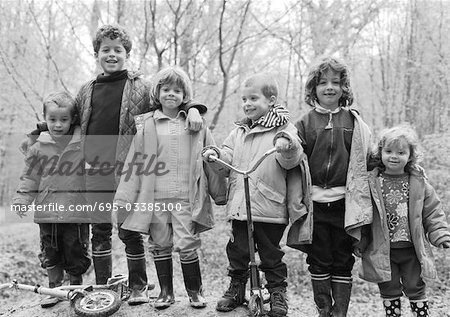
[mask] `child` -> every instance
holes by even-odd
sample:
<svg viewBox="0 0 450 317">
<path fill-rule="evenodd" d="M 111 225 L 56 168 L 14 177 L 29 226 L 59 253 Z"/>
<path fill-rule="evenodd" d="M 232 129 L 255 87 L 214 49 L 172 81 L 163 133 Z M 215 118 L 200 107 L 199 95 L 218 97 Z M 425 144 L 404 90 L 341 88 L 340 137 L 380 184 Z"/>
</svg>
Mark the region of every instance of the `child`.
<svg viewBox="0 0 450 317">
<path fill-rule="evenodd" d="M 113 208 L 112 203 L 116 187 L 120 178 L 121 170 L 133 136 L 136 132 L 134 116 L 150 111 L 152 107 L 150 103 L 148 83 L 143 80 L 141 73 L 128 71 L 125 67 L 125 63 L 129 58 L 132 45 L 131 39 L 123 27 L 111 25 L 105 25 L 98 29 L 93 41 L 94 55 L 103 71 L 97 78 L 89 81 L 80 88 L 76 101 L 81 117 L 82 146 L 86 165 L 86 196 L 89 206 L 96 207 L 92 216 L 92 254 L 96 279 L 96 284 L 105 284 L 112 273 L 111 237 L 112 233 L 111 212 Z M 148 301 L 146 293 L 147 279 L 146 273 L 141 269 L 146 267 L 142 236 L 138 233 L 119 229 L 119 236 L 125 244 L 129 274 L 129 285 L 132 291 L 128 304 L 140 304 Z M 199 110 L 186 104 L 189 113 L 186 126 L 194 130 L 201 129 L 202 119 L 197 112 L 206 112 L 206 107 L 198 106 Z"/>
<path fill-rule="evenodd" d="M 158 72 L 151 93 L 152 100 L 157 109 L 136 118 L 138 130 L 124 165 L 135 168 L 132 173 L 122 175 L 114 201 L 121 208 L 132 212 L 124 221 L 122 228 L 134 232 L 149 234 L 150 249 L 153 255 L 161 291 L 154 304 L 155 308 L 162 309 L 174 304 L 172 250 L 179 252 L 186 289 L 192 308 L 204 308 L 206 303 L 202 290 L 202 281 L 197 251 L 201 243 L 199 233 L 212 228 L 213 224 L 212 210 L 209 193 L 217 204 L 226 204 L 226 179 L 204 169 L 200 156 L 203 146 L 215 144 L 211 134 L 206 128 L 194 133 L 184 130 L 187 114 L 183 109 L 192 98 L 192 86 L 187 74 L 181 68 L 169 67 Z M 138 173 L 140 166 L 155 168 L 149 174 Z"/>
<path fill-rule="evenodd" d="M 83 194 L 84 188 L 84 181 L 82 159 L 82 153 L 80 149 L 80 128 L 77 124 L 78 116 L 74 98 L 66 92 L 57 92 L 49 95 L 44 99 L 43 108 L 43 114 L 48 126 L 49 132 L 41 134 L 34 145 L 29 148 L 26 157 L 26 166 L 20 180 L 17 192 L 12 201 L 22 216 L 33 202 L 43 209 L 36 209 L 34 221 L 39 224 L 41 252 L 39 256 L 42 267 L 47 270 L 50 288 L 61 287 L 65 271 L 70 275 L 70 285 L 82 285 L 82 276 L 91 264 L 88 255 L 89 221 L 88 214 L 84 212 L 73 211 L 74 206 L 86 204 Z M 47 297 L 40 302 L 43 308 L 50 307 L 58 303 L 59 299 L 55 297 Z M 66 211 L 49 207 L 56 205 L 63 206 Z"/>
<path fill-rule="evenodd" d="M 369 236 L 367 248 L 362 241 L 357 247 L 357 253 L 362 255 L 362 266 L 361 277 L 369 281 L 378 283 L 381 295 L 386 312 L 386 316 L 401 316 L 401 297 L 403 293 L 409 298 L 412 311 L 415 316 L 429 316 L 425 281 L 435 279 L 436 273 L 430 243 L 437 247 L 444 248 L 450 248 L 450 231 L 442 206 L 433 188 L 429 183 L 422 170 L 417 164 L 420 154 L 417 134 L 409 126 L 397 126 L 382 132 L 374 155 L 379 165 L 371 172 L 370 181 L 370 187 L 374 205 L 374 217 Z"/>
<path fill-rule="evenodd" d="M 290 218 L 295 220 L 305 215 L 306 211 L 302 202 L 301 192 L 292 189 L 301 189 L 300 164 L 306 165 L 305 157 L 302 152 L 296 129 L 289 121 L 289 112 L 282 106 L 277 104 L 278 88 L 274 78 L 266 74 L 257 74 L 246 79 L 243 84 L 242 95 L 243 110 L 246 116 L 243 120 L 236 122 L 237 126 L 224 141 L 222 148 L 205 148 L 203 156 L 206 161 L 211 156 L 216 156 L 237 168 L 243 170 L 247 169 L 267 151 L 275 145 L 279 153 L 265 159 L 255 172 L 250 175 L 249 181 L 255 241 L 261 262 L 260 269 L 264 272 L 270 294 L 271 316 L 286 316 L 288 311 L 286 300 L 286 288 L 287 268 L 282 259 L 284 255 L 279 244 Z M 217 311 L 231 311 L 245 302 L 245 291 L 248 274 L 249 257 L 246 210 L 242 175 L 228 171 L 229 185 L 227 211 L 232 223 L 232 235 L 226 249 L 229 262 L 228 274 L 231 278 L 230 286 L 216 306 Z"/>
<path fill-rule="evenodd" d="M 360 227 L 371 222 L 372 209 L 367 180 L 367 156 L 370 144 L 370 130 L 355 110 L 348 108 L 354 102 L 349 80 L 349 72 L 347 66 L 337 59 L 328 57 L 322 59 L 311 70 L 307 79 L 305 90 L 305 101 L 313 108 L 296 123 L 303 148 L 307 156 L 312 179 L 313 221 L 312 244 L 299 248 L 306 252 L 311 276 L 314 299 L 320 316 L 346 316 L 352 289 L 352 269 L 354 264 L 352 236 L 360 240 Z M 346 230 L 353 235 L 347 234 Z"/>
</svg>

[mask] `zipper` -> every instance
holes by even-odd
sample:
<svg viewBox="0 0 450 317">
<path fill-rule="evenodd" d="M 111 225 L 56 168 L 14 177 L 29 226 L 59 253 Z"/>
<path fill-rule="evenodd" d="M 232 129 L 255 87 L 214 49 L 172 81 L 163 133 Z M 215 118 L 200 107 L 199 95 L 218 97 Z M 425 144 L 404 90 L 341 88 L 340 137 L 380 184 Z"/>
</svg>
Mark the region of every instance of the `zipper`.
<svg viewBox="0 0 450 317">
<path fill-rule="evenodd" d="M 329 149 L 329 153 L 328 162 L 326 170 L 326 181 L 325 188 L 329 188 L 328 187 L 327 183 L 329 179 L 328 179 L 330 167 L 331 166 L 332 152 L 333 147 L 334 143 L 334 129 L 331 129 L 331 143 Z"/>
</svg>

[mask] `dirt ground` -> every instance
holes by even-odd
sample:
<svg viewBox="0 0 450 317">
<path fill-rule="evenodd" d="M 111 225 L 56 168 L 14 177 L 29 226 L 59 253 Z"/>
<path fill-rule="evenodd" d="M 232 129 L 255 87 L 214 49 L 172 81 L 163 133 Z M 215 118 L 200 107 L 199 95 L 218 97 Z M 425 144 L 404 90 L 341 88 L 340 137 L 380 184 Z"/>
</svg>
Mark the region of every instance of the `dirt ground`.
<svg viewBox="0 0 450 317">
<path fill-rule="evenodd" d="M 205 293 L 208 303 L 207 308 L 198 310 L 190 308 L 185 291 L 178 256 L 174 255 L 174 280 L 176 303 L 167 309 L 160 312 L 151 305 L 159 290 L 158 285 L 149 293 L 151 303 L 132 307 L 124 301 L 115 316 L 139 317 L 156 316 L 235 317 L 248 315 L 247 307 L 241 307 L 230 313 L 220 313 L 215 311 L 215 304 L 227 287 L 229 281 L 226 275 L 227 259 L 224 251 L 227 238 L 227 224 L 219 219 L 217 227 L 202 236 L 203 245 L 200 253 Z M 47 285 L 45 271 L 40 268 L 37 256 L 39 246 L 38 237 L 38 225 L 31 223 L 0 225 L 0 284 L 16 279 L 21 283 L 32 285 L 37 283 Z M 312 298 L 312 294 L 304 255 L 297 251 L 283 247 L 286 253 L 285 261 L 288 265 L 289 278 L 288 296 L 289 316 L 311 317 L 317 314 Z M 43 309 L 38 305 L 42 296 L 31 292 L 7 289 L 0 292 L 0 316 L 30 317 L 35 316 L 76 316 L 68 302 L 62 302 L 50 309 Z M 354 284 L 348 317 L 383 317 L 384 313 L 378 294 L 376 285 L 362 281 L 357 277 L 356 264 Z M 450 266 L 448 254 L 438 250 L 435 255 L 441 281 L 429 286 L 428 293 L 432 312 L 431 316 L 450 317 Z M 126 273 L 126 263 L 123 245 L 114 233 L 114 274 Z M 153 262 L 148 258 L 147 272 L 150 283 L 157 283 Z M 410 312 L 407 300 L 403 298 L 404 316 L 413 316 Z M 85 277 L 85 284 L 93 283 L 92 268 Z"/>
</svg>

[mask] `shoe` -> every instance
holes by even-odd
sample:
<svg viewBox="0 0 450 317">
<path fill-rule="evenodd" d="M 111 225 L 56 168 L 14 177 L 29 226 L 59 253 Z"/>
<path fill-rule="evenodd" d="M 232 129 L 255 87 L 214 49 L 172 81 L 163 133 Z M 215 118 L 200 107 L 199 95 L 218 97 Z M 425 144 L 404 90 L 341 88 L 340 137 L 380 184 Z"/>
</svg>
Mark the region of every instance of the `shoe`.
<svg viewBox="0 0 450 317">
<path fill-rule="evenodd" d="M 269 316 L 274 317 L 279 317 L 286 316 L 288 312 L 288 307 L 286 297 L 286 291 L 284 287 L 282 289 L 271 291 L 269 289 L 270 295 L 270 307 Z"/>
<path fill-rule="evenodd" d="M 149 301 L 148 295 L 147 293 L 148 287 L 146 286 L 142 287 L 144 288 L 138 289 L 132 289 L 130 296 L 127 301 L 129 305 L 138 305 L 146 303 L 150 302 Z"/>
<path fill-rule="evenodd" d="M 155 265 L 158 277 L 158 279 L 161 291 L 158 297 L 154 303 L 154 307 L 158 309 L 165 309 L 171 306 L 175 301 L 173 289 L 173 265 L 172 258 L 168 258 L 170 259 L 155 260 Z"/>
<path fill-rule="evenodd" d="M 245 299 L 246 281 L 242 281 L 236 280 L 232 278 L 229 287 L 222 297 L 217 303 L 216 310 L 222 312 L 228 312 L 233 310 L 244 303 Z"/>
<path fill-rule="evenodd" d="M 62 267 L 58 266 L 52 266 L 54 267 L 47 268 L 47 271 L 49 283 L 49 288 L 53 288 L 61 286 L 63 281 L 64 275 L 64 271 Z M 55 306 L 57 303 L 61 301 L 61 299 L 55 297 L 49 296 L 46 297 L 40 301 L 40 304 L 42 308 L 47 308 Z"/>
<path fill-rule="evenodd" d="M 189 299 L 191 307 L 196 308 L 206 308 L 207 304 L 206 300 L 203 295 L 201 273 L 198 258 L 197 261 L 186 263 L 181 262 L 185 286 Z"/>
</svg>

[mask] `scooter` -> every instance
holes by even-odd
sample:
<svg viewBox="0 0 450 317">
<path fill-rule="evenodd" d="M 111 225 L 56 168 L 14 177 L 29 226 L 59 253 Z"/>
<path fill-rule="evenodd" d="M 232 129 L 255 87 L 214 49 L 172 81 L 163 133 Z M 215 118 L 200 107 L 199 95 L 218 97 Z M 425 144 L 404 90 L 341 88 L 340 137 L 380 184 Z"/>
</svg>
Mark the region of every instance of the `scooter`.
<svg viewBox="0 0 450 317">
<path fill-rule="evenodd" d="M 78 316 L 91 317 L 109 316 L 118 311 L 122 303 L 122 299 L 126 299 L 129 294 L 128 285 L 128 277 L 125 275 L 117 275 L 107 280 L 107 285 L 74 285 L 62 286 L 54 288 L 48 288 L 38 285 L 33 286 L 19 283 L 16 279 L 9 283 L 0 284 L 0 290 L 8 288 L 19 290 L 31 291 L 39 294 L 46 295 L 69 301 L 75 312 Z"/>
<path fill-rule="evenodd" d="M 208 159 L 212 162 L 216 162 L 225 167 L 239 174 L 243 175 L 244 183 L 244 190 L 246 205 L 247 225 L 248 241 L 249 245 L 250 261 L 249 265 L 250 271 L 250 299 L 248 303 L 249 312 L 251 317 L 259 317 L 264 316 L 264 311 L 263 304 L 268 301 L 264 299 L 263 293 L 265 289 L 262 287 L 260 277 L 258 266 L 256 262 L 255 253 L 254 233 L 254 229 L 251 212 L 251 206 L 249 188 L 249 175 L 254 172 L 265 159 L 277 150 L 273 148 L 263 154 L 248 171 L 240 170 L 214 156 L 210 156 Z"/>
</svg>

